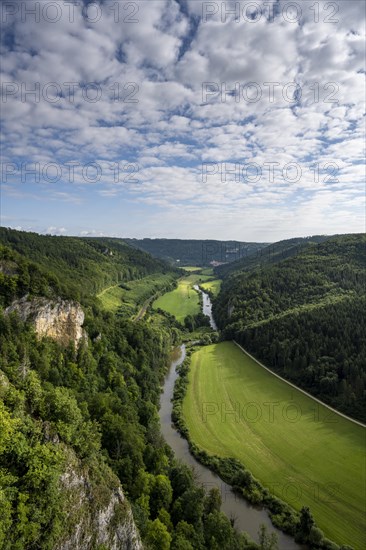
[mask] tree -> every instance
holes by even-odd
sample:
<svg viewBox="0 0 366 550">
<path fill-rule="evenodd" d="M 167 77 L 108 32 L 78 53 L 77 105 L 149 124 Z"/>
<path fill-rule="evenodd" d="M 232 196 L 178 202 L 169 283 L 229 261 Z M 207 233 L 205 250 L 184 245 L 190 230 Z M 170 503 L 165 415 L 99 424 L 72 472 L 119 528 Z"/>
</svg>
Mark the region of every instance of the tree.
<svg viewBox="0 0 366 550">
<path fill-rule="evenodd" d="M 175 522 L 182 520 L 184 520 L 193 525 L 198 525 L 201 521 L 204 506 L 203 502 L 204 492 L 201 487 L 193 486 L 193 487 L 184 492 L 174 503 L 172 513 Z"/>
<path fill-rule="evenodd" d="M 296 535 L 296 540 L 299 540 L 301 542 L 308 542 L 309 538 L 312 528 L 314 524 L 314 520 L 310 511 L 309 507 L 302 507 L 300 513 L 300 517 L 299 526 Z"/>
<path fill-rule="evenodd" d="M 147 531 L 146 542 L 150 546 L 151 550 L 169 550 L 172 538 L 168 531 L 166 526 L 158 519 L 149 522 Z"/>
<path fill-rule="evenodd" d="M 184 326 L 191 332 L 195 330 L 195 320 L 193 316 L 191 315 L 189 315 L 185 317 L 184 322 Z"/>
<path fill-rule="evenodd" d="M 259 530 L 258 535 L 259 533 L 259 539 L 260 549 L 263 550 L 278 550 L 278 539 L 276 533 L 271 533 L 270 536 L 267 532 L 267 529 L 265 525 L 261 523 Z"/>
<path fill-rule="evenodd" d="M 324 537 L 324 535 L 322 531 L 318 528 L 314 526 L 312 526 L 309 535 L 309 543 L 317 545 L 319 545 L 322 540 Z"/>
<path fill-rule="evenodd" d="M 208 515 L 216 511 L 220 511 L 221 506 L 222 502 L 221 495 L 219 490 L 216 486 L 210 490 L 208 495 L 205 499 L 205 504 L 204 511 L 205 515 Z"/>
<path fill-rule="evenodd" d="M 10 446 L 12 440 L 16 431 L 20 424 L 20 421 L 13 418 L 9 412 L 5 407 L 2 401 L 0 401 L 0 424 L 1 428 L 0 433 L 0 453 L 4 453 Z"/>
<path fill-rule="evenodd" d="M 201 547 L 200 537 L 194 527 L 190 524 L 185 521 L 180 521 L 177 525 L 175 530 L 175 534 L 172 545 L 172 549 L 177 550 L 190 550 L 197 547 Z"/>
<path fill-rule="evenodd" d="M 177 536 L 179 537 L 175 537 L 173 541 L 171 546 L 171 550 L 193 550 L 193 547 L 189 541 L 183 537 L 181 536 Z"/>
<path fill-rule="evenodd" d="M 156 517 L 158 514 L 160 509 L 164 507 L 167 511 L 172 501 L 173 493 L 169 478 L 165 475 L 159 474 L 153 478 L 150 491 L 150 508 L 152 517 Z"/>
<path fill-rule="evenodd" d="M 206 548 L 214 550 L 223 548 L 228 549 L 231 547 L 231 541 L 233 533 L 229 519 L 222 513 L 218 511 L 214 511 L 213 513 L 210 513 L 205 522 L 205 526 L 204 533 L 205 531 Z"/>
<path fill-rule="evenodd" d="M 193 474 L 191 469 L 186 465 L 178 461 L 171 470 L 170 475 L 171 484 L 173 489 L 174 499 L 178 498 L 180 496 L 188 489 L 193 486 Z"/>
</svg>

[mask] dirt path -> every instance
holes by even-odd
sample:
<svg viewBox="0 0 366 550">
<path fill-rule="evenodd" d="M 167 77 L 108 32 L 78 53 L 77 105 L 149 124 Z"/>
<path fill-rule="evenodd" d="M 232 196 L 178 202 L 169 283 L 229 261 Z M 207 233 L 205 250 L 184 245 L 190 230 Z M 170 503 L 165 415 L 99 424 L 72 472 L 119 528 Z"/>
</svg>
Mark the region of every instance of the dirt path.
<svg viewBox="0 0 366 550">
<path fill-rule="evenodd" d="M 119 286 L 120 283 L 117 283 L 117 284 L 110 286 L 104 289 L 99 293 L 96 295 L 98 299 L 102 295 L 109 290 L 118 286 Z"/>
</svg>

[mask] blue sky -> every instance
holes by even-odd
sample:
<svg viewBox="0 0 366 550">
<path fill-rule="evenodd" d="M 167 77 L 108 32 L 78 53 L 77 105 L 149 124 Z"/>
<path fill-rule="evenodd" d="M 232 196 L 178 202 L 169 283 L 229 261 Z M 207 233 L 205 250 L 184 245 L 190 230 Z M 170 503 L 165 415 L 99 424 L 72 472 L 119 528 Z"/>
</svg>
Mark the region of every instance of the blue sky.
<svg viewBox="0 0 366 550">
<path fill-rule="evenodd" d="M 174 0 L 74 2 L 11 1 L 2 3 L 2 160 L 1 225 L 58 234 L 183 238 L 206 238 L 269 241 L 296 236 L 364 231 L 365 172 L 364 168 L 365 26 L 365 5 L 357 0 L 330 2 L 286 2 L 279 0 L 228 2 Z"/>
</svg>

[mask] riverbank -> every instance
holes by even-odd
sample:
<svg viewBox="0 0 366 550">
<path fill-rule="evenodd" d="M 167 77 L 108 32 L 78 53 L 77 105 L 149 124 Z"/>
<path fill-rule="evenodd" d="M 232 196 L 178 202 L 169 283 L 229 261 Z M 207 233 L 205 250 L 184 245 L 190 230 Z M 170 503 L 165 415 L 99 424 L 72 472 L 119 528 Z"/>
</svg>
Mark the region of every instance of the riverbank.
<svg viewBox="0 0 366 550">
<path fill-rule="evenodd" d="M 186 357 L 186 345 L 179 347 L 181 353 L 172 358 L 170 368 L 166 376 L 161 399 L 161 405 L 159 413 L 161 425 L 161 431 L 167 443 L 172 449 L 178 459 L 188 466 L 193 468 L 198 481 L 208 491 L 214 487 L 219 489 L 222 499 L 222 511 L 230 518 L 235 519 L 235 525 L 238 530 L 247 532 L 254 541 L 258 541 L 258 531 L 261 523 L 267 527 L 268 532 L 275 531 L 278 537 L 280 550 L 306 550 L 304 546 L 296 544 L 293 539 L 274 527 L 267 512 L 262 508 L 251 504 L 236 492 L 218 475 L 193 456 L 187 439 L 183 437 L 172 424 L 172 415 L 173 405 L 172 400 L 175 382 L 179 377 L 179 370 Z"/>
<path fill-rule="evenodd" d="M 181 414 L 183 432 L 198 449 L 199 455 L 203 450 L 203 460 L 211 467 L 219 467 L 226 475 L 227 467 L 221 461 L 232 458 L 245 467 L 246 475 L 238 482 L 237 471 L 233 472 L 233 481 L 225 478 L 230 484 L 239 486 L 249 501 L 266 504 L 267 499 L 257 482 L 268 490 L 295 512 L 293 518 L 287 517 L 285 528 L 296 532 L 296 517 L 304 505 L 309 507 L 316 521 L 327 537 L 337 540 L 338 544 L 351 544 L 358 549 L 362 549 L 364 518 L 362 510 L 364 499 L 363 484 L 364 434 L 363 428 L 335 415 L 312 399 L 274 377 L 267 371 L 261 368 L 231 342 L 223 342 L 218 344 L 197 348 L 187 366 L 186 379 L 182 387 L 187 393 L 177 410 Z M 277 526 L 281 527 L 282 517 L 274 517 Z M 196 449 L 192 447 L 193 451 L 197 457 Z"/>
<path fill-rule="evenodd" d="M 275 526 L 292 536 L 296 534 L 300 518 L 299 511 L 304 502 L 295 509 L 277 495 L 271 494 L 251 473 L 243 464 L 247 461 L 230 458 L 235 456 L 235 452 L 228 452 L 227 456 L 217 456 L 213 450 L 208 451 L 196 444 L 200 440 L 194 442 L 183 417 L 182 404 L 188 384 L 188 375 L 189 367 L 187 358 L 184 364 L 177 365 L 181 376 L 177 381 L 174 396 L 173 418 L 178 430 L 187 440 L 185 451 L 186 457 L 190 452 L 199 462 L 200 466 L 207 467 L 221 478 L 230 490 L 234 487 L 235 498 L 244 497 L 254 506 L 262 506 L 267 509 Z M 209 316 L 211 328 L 217 328 L 212 314 L 210 297 L 196 285 L 195 290 L 201 293 L 201 305 L 204 313 Z M 324 537 L 321 532 L 317 530 L 318 544 L 313 548 L 330 548 L 335 549 L 340 548 Z M 193 424 L 197 429 L 199 421 L 199 412 L 196 411 Z M 298 548 L 292 538 L 288 548 Z M 296 443 L 297 439 L 295 435 L 291 439 L 296 448 L 300 449 Z M 211 436 L 207 433 L 204 439 L 207 443 Z M 286 485 L 286 477 L 283 478 L 282 485 Z M 209 385 L 211 380 L 206 380 L 205 386 Z M 310 510 L 314 508 L 314 503 L 310 503 Z M 285 548 L 284 543 L 282 542 L 280 548 Z M 330 494 L 327 487 L 327 497 Z M 268 520 L 268 514 L 264 512 Z M 244 529 L 248 531 L 248 525 Z M 222 448 L 221 442 L 218 447 Z M 292 485 L 297 483 L 293 480 Z M 346 521 L 351 521 L 349 517 Z"/>
</svg>

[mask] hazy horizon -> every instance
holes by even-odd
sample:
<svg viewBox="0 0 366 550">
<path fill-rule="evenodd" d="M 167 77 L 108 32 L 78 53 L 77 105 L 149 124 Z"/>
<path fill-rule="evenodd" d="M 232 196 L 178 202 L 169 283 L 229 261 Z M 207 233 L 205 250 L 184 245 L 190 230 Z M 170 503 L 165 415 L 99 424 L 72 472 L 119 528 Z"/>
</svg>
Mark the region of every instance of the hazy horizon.
<svg viewBox="0 0 366 550">
<path fill-rule="evenodd" d="M 187 237 L 155 236 L 146 236 L 142 235 L 141 237 L 122 235 L 82 231 L 78 234 L 74 233 L 69 233 L 65 231 L 59 232 L 53 232 L 54 227 L 48 228 L 42 231 L 38 231 L 33 229 L 27 229 L 20 227 L 13 227 L 9 225 L 0 225 L 0 227 L 7 229 L 13 229 L 18 231 L 33 232 L 42 235 L 73 237 L 83 237 L 88 238 L 92 237 L 97 238 L 112 238 L 126 240 L 141 240 L 145 239 L 156 240 L 179 240 L 183 241 L 187 240 L 200 241 L 207 241 L 238 242 L 250 242 L 270 245 L 279 241 L 301 238 L 309 238 L 319 236 L 332 237 L 346 235 L 356 235 L 365 233 L 363 232 L 351 232 L 327 234 L 323 233 L 295 235 L 274 241 L 258 240 L 253 240 L 233 238 L 223 239 L 212 237 L 202 237 L 198 236 L 192 237 Z"/>
</svg>

